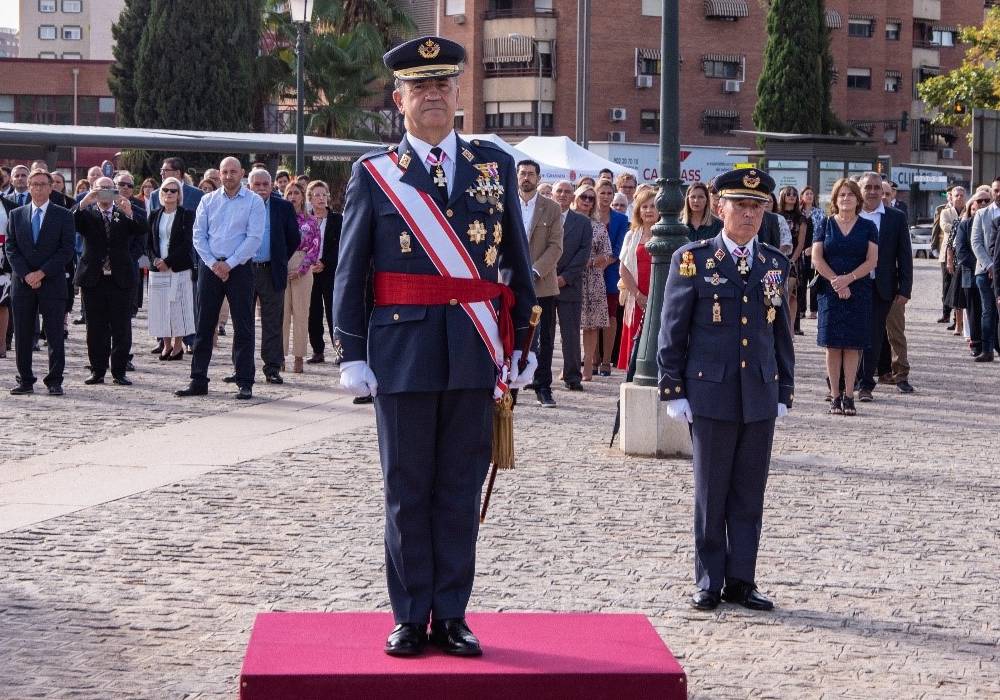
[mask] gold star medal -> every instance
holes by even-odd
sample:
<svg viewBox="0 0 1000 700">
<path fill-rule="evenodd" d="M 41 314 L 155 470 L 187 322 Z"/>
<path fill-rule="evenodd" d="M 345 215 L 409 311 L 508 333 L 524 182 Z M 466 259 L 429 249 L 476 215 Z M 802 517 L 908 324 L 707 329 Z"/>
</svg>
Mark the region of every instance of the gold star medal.
<svg viewBox="0 0 1000 700">
<path fill-rule="evenodd" d="M 767 311 L 767 320 L 769 324 L 773 324 L 776 317 L 776 310 L 774 306 L 770 306 Z"/>
<path fill-rule="evenodd" d="M 502 240 L 502 225 L 498 222 L 494 224 L 493 235 L 494 244 L 499 245 Z"/>
<path fill-rule="evenodd" d="M 498 250 L 496 246 L 490 246 L 487 250 L 484 257 L 486 266 L 491 267 L 495 264 L 498 256 Z"/>
<path fill-rule="evenodd" d="M 480 244 L 486 241 L 487 233 L 486 229 L 483 223 L 477 220 L 470 224 L 467 232 L 470 242 L 474 244 Z"/>
</svg>

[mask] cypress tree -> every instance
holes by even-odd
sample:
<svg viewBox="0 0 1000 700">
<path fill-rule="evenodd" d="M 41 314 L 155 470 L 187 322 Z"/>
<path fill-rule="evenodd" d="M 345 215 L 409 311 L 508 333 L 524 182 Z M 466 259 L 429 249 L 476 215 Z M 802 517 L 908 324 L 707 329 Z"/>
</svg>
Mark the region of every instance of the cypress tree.
<svg viewBox="0 0 1000 700">
<path fill-rule="evenodd" d="M 821 131 L 827 109 L 824 104 L 824 95 L 830 92 L 824 85 L 823 74 L 824 38 L 819 30 L 823 25 L 823 0 L 772 0 L 765 24 L 768 37 L 764 53 L 764 65 L 757 87 L 757 102 L 752 118 L 758 130 L 797 133 L 817 133 Z"/>
<path fill-rule="evenodd" d="M 136 127 L 135 114 L 135 105 L 137 97 L 136 85 L 134 81 L 138 45 L 144 31 L 150 8 L 150 0 L 127 0 L 118 19 L 112 26 L 112 33 L 115 43 L 112 49 L 115 61 L 110 70 L 109 86 L 115 99 L 119 125 L 125 127 Z"/>
</svg>

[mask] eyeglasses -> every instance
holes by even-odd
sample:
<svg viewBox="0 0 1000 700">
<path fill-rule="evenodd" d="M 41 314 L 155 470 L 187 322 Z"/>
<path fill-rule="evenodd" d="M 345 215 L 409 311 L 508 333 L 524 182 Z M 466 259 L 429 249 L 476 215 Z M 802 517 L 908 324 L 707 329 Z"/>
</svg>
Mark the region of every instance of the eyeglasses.
<svg viewBox="0 0 1000 700">
<path fill-rule="evenodd" d="M 581 201 L 590 202 L 594 202 L 596 199 L 596 197 L 592 195 L 580 195 L 579 198 Z"/>
<path fill-rule="evenodd" d="M 989 205 L 991 200 L 987 199 L 977 199 L 976 198 L 975 203 L 982 205 Z"/>
<path fill-rule="evenodd" d="M 160 191 L 165 194 L 177 194 L 180 190 L 176 188 L 164 188 Z"/>
<path fill-rule="evenodd" d="M 168 168 L 161 168 L 160 173 L 162 175 L 167 173 L 176 172 L 180 172 L 176 169 Z"/>
<path fill-rule="evenodd" d="M 134 188 L 134 183 L 126 182 L 119 182 L 117 186 L 122 187 Z"/>
</svg>

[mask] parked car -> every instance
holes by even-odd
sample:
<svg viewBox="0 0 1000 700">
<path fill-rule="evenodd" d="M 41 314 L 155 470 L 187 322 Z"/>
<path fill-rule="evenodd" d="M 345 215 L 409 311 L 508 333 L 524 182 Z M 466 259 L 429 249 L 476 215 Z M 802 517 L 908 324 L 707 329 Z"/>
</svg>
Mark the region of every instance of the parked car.
<svg viewBox="0 0 1000 700">
<path fill-rule="evenodd" d="M 932 235 L 932 224 L 928 223 L 924 224 L 920 224 L 910 227 L 911 246 L 914 257 L 920 258 L 921 257 L 925 258 L 936 257 L 935 252 L 931 250 L 930 243 Z"/>
</svg>

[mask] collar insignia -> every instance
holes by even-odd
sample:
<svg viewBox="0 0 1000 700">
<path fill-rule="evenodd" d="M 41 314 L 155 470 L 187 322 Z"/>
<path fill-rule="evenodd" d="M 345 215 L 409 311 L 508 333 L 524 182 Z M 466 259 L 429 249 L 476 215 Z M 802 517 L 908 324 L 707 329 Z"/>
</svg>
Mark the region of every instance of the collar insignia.
<svg viewBox="0 0 1000 700">
<path fill-rule="evenodd" d="M 398 165 L 401 169 L 406 170 L 411 162 L 411 157 L 409 153 L 405 153 L 398 161 Z"/>
<path fill-rule="evenodd" d="M 475 156 L 472 152 L 465 148 L 462 149 L 462 154 L 469 162 L 473 161 Z"/>
<path fill-rule="evenodd" d="M 722 248 L 716 250 L 714 256 L 717 261 L 722 261 L 724 258 L 726 254 Z"/>
</svg>

